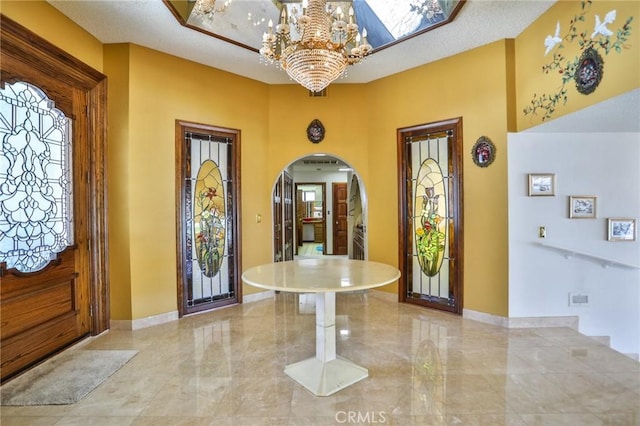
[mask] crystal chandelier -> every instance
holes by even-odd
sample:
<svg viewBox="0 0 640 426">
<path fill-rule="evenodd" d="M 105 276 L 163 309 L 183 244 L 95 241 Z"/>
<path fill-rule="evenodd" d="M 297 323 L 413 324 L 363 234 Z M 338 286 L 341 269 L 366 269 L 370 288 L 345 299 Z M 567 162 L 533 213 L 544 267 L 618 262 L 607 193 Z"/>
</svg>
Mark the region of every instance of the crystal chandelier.
<svg viewBox="0 0 640 426">
<path fill-rule="evenodd" d="M 233 0 L 226 0 L 222 6 L 216 8 L 216 0 L 196 0 L 195 4 L 193 8 L 193 13 L 198 16 L 201 16 L 207 19 L 212 19 L 214 14 L 224 12 L 229 5 Z"/>
<path fill-rule="evenodd" d="M 283 6 L 279 24 L 273 30 L 273 22 L 269 21 L 268 32 L 264 33 L 260 54 L 262 59 L 269 63 L 278 62 L 291 78 L 309 90 L 315 92 L 320 92 L 336 79 L 344 74 L 347 66 L 360 62 L 372 49 L 366 38 L 366 29 L 363 30 L 361 37 L 354 19 L 353 7 L 349 9 L 347 23 L 340 7 L 327 12 L 326 0 L 302 0 L 302 14 L 299 14 L 297 8 L 293 8 L 291 14 L 287 15 L 287 9 Z M 292 35 L 292 28 L 296 34 Z"/>
</svg>

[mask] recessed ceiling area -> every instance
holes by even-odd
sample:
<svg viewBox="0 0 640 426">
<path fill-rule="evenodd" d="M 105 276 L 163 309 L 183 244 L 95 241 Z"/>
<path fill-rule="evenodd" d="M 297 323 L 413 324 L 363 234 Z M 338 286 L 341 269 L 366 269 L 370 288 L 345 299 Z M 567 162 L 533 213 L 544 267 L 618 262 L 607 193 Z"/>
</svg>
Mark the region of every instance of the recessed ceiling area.
<svg viewBox="0 0 640 426">
<path fill-rule="evenodd" d="M 168 0 L 162 1 L 87 0 L 83 1 L 48 0 L 51 5 L 105 44 L 118 43 L 132 43 L 246 77 L 269 84 L 292 84 L 288 75 L 276 67 L 263 65 L 257 52 L 234 44 L 182 25 L 167 5 Z M 513 1 L 491 0 L 468 0 L 462 5 L 453 22 L 406 39 L 372 54 L 363 62 L 349 68 L 346 76 L 332 84 L 351 83 L 365 83 L 496 41 L 515 37 L 557 1 L 555 0 L 531 0 Z M 229 7 L 245 3 L 261 3 L 261 1 L 233 0 Z M 399 2 L 379 0 L 380 4 L 395 4 Z M 261 41 L 262 28 L 256 41 Z M 187 8 L 187 0 L 182 1 Z M 365 2 L 370 6 L 375 3 Z"/>
<path fill-rule="evenodd" d="M 325 154 L 314 154 L 299 159 L 291 164 L 294 172 L 345 172 L 345 169 L 350 169 L 350 166 L 338 158 Z"/>
<path fill-rule="evenodd" d="M 327 11 L 333 15 L 341 10 L 344 22 L 349 20 L 349 10 L 353 11 L 354 20 L 361 32 L 366 31 L 368 42 L 373 46 L 373 53 L 398 42 L 446 24 L 453 19 L 465 2 L 458 0 L 398 0 L 391 2 L 387 0 L 353 0 L 351 1 L 327 1 Z M 164 3 L 169 7 L 180 22 L 188 27 L 203 31 L 211 36 L 234 43 L 241 47 L 257 52 L 261 46 L 262 36 L 268 29 L 269 20 L 275 25 L 279 22 L 283 9 L 289 18 L 297 16 L 302 8 L 301 0 L 255 0 L 251 1 L 233 0 L 217 0 L 214 7 L 210 13 L 203 14 L 197 6 L 201 0 L 168 0 Z M 205 0 L 210 6 L 212 0 Z"/>
</svg>

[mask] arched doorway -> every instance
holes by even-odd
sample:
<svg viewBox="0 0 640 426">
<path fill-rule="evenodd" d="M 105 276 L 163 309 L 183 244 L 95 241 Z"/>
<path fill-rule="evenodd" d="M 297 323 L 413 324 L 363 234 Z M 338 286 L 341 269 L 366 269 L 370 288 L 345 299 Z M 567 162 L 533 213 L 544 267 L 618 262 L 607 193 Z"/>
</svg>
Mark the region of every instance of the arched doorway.
<svg viewBox="0 0 640 426">
<path fill-rule="evenodd" d="M 366 243 L 366 205 L 361 179 L 347 162 L 331 154 L 315 154 L 298 158 L 293 161 L 280 172 L 274 184 L 272 194 L 274 261 L 293 260 L 296 256 L 307 255 L 332 255 L 364 259 Z M 361 230 L 359 244 L 363 249 L 354 257 L 354 234 L 353 229 L 357 223 Z"/>
</svg>

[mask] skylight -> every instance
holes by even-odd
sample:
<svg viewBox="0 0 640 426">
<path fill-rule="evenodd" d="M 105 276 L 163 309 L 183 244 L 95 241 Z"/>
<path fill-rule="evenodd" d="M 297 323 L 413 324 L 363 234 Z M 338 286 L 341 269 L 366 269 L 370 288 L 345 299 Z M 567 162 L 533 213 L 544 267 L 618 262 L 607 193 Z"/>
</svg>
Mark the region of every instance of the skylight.
<svg viewBox="0 0 640 426">
<path fill-rule="evenodd" d="M 328 1 L 328 7 L 334 8 L 340 5 L 344 11 L 353 6 L 359 27 L 367 29 L 369 43 L 374 47 L 374 52 L 408 38 L 452 21 L 465 1 L 463 0 L 353 0 L 338 2 Z M 267 24 L 270 19 L 277 23 L 282 7 L 299 7 L 299 3 L 294 0 L 232 0 L 225 9 L 207 19 L 192 13 L 195 0 L 167 0 L 166 4 L 184 25 L 247 49 L 258 51 L 262 40 L 262 35 L 267 29 Z M 224 4 L 224 0 L 218 0 L 217 4 Z"/>
</svg>

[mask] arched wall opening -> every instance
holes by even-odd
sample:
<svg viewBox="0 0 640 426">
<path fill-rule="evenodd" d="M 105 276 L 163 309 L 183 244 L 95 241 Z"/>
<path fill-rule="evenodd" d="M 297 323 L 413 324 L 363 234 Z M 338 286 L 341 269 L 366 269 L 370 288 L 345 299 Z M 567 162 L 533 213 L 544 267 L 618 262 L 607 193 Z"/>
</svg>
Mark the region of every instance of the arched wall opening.
<svg viewBox="0 0 640 426">
<path fill-rule="evenodd" d="M 330 153 L 316 153 L 294 159 L 278 173 L 272 186 L 272 209 L 273 261 L 292 260 L 296 257 L 303 256 L 329 255 L 360 259 L 367 259 L 367 203 L 366 190 L 359 174 L 350 164 L 338 156 Z M 315 248 L 310 252 L 306 245 L 313 242 Z"/>
</svg>

